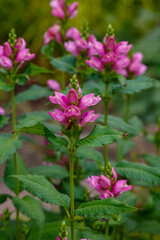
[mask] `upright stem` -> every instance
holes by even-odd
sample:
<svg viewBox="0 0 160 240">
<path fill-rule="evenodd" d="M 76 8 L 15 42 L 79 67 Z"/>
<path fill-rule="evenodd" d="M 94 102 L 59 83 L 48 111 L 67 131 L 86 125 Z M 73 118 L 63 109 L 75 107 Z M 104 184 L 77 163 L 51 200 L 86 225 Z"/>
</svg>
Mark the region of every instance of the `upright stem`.
<svg viewBox="0 0 160 240">
<path fill-rule="evenodd" d="M 130 95 L 128 94 L 126 94 L 126 101 L 125 105 L 126 103 L 125 110 L 125 120 L 128 124 L 130 112 Z"/>
<path fill-rule="evenodd" d="M 105 100 L 104 104 L 105 106 L 105 110 L 104 121 L 104 125 L 107 126 L 108 124 L 108 113 L 109 99 L 109 84 L 106 84 Z M 105 168 L 107 168 L 108 162 L 108 146 L 107 143 L 104 147 L 104 160 Z"/>
<path fill-rule="evenodd" d="M 106 86 L 104 106 L 105 106 L 104 122 L 104 125 L 107 126 L 108 124 L 108 114 L 109 98 L 109 85 L 107 82 Z M 104 165 L 106 171 L 108 164 L 108 145 L 106 145 L 108 144 L 104 145 Z M 105 230 L 105 240 L 108 240 L 109 224 L 108 220 L 106 223 Z"/>
<path fill-rule="evenodd" d="M 71 231 L 71 240 L 74 240 L 74 142 L 73 133 L 71 137 L 71 142 L 70 157 L 70 189 L 71 205 L 70 215 Z"/>
<path fill-rule="evenodd" d="M 154 234 L 152 232 L 149 236 L 149 240 L 154 240 Z"/>
<path fill-rule="evenodd" d="M 105 240 L 108 240 L 109 228 L 109 221 L 107 221 L 105 227 Z"/>
<path fill-rule="evenodd" d="M 12 137 L 15 141 L 16 137 L 15 133 L 16 125 L 16 121 L 15 104 L 15 90 L 14 87 L 12 91 L 11 90 L 11 95 L 12 111 L 12 130 L 13 134 Z M 19 238 L 19 211 L 20 210 L 16 209 L 16 239 L 18 240 Z M 15 175 L 18 175 L 18 169 L 17 156 L 15 152 L 13 156 L 14 162 L 14 171 Z M 19 197 L 19 184 L 18 179 L 15 180 L 16 190 L 16 196 Z"/>
</svg>

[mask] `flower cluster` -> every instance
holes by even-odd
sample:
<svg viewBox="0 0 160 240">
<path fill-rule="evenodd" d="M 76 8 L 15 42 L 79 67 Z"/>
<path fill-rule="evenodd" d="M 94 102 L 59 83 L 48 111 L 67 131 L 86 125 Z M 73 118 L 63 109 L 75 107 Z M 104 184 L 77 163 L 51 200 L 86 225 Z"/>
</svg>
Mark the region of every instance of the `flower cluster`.
<svg viewBox="0 0 160 240">
<path fill-rule="evenodd" d="M 130 75 L 132 77 L 138 77 L 136 76 L 141 75 L 145 73 L 147 69 L 147 66 L 143 64 L 142 65 L 143 54 L 140 52 L 138 52 L 134 54 L 133 55 L 131 59 L 130 63 L 128 67 L 128 75 Z"/>
<path fill-rule="evenodd" d="M 93 68 L 95 68 L 99 71 L 103 71 L 106 67 L 111 69 L 109 70 L 113 71 L 112 70 L 117 73 L 126 76 L 127 74 L 126 68 L 127 68 L 130 62 L 130 60 L 127 54 L 129 54 L 128 53 L 132 47 L 133 46 L 126 41 L 119 42 L 117 45 L 113 35 L 112 35 L 107 39 L 105 36 L 102 43 L 98 41 L 97 40 L 95 36 L 91 35 L 88 40 L 88 49 L 89 47 L 88 54 L 88 58 L 90 58 L 86 60 L 87 65 L 88 65 Z"/>
<path fill-rule="evenodd" d="M 21 67 L 24 62 L 33 59 L 35 56 L 34 52 L 33 54 L 30 53 L 30 49 L 28 48 L 26 48 L 26 43 L 24 39 L 22 38 L 18 38 L 15 44 L 12 48 L 9 42 L 5 42 L 2 47 L 1 45 L 0 48 L 0 66 L 7 70 L 11 70 L 12 69 L 14 64 L 19 68 Z"/>
<path fill-rule="evenodd" d="M 1 107 L 0 108 L 0 116 L 4 115 L 5 113 L 4 109 Z"/>
<path fill-rule="evenodd" d="M 66 33 L 66 39 L 69 39 L 69 41 L 64 43 L 64 45 L 67 51 L 71 53 L 75 56 L 77 56 L 81 54 L 82 53 L 87 53 L 88 47 L 88 42 L 82 38 L 81 34 L 80 33 L 77 29 L 77 28 L 74 27 L 69 29 L 68 30 Z"/>
<path fill-rule="evenodd" d="M 75 80 L 77 85 L 76 86 L 76 90 L 72 87 L 72 83 L 70 86 L 71 88 L 69 91 L 67 96 L 59 92 L 55 92 L 55 96 L 50 96 L 49 99 L 52 103 L 57 104 L 63 109 L 54 109 L 54 111 L 49 111 L 49 115 L 51 116 L 57 121 L 61 122 L 61 124 L 68 128 L 74 124 L 74 126 L 80 125 L 80 127 L 84 127 L 87 123 L 92 122 L 94 122 L 99 116 L 99 114 L 94 114 L 94 113 L 93 109 L 86 112 L 82 112 L 85 110 L 89 107 L 97 104 L 101 99 L 99 96 L 95 97 L 94 94 L 89 94 L 82 97 L 82 92 L 78 84 L 78 80 Z"/>
<path fill-rule="evenodd" d="M 64 20 L 66 18 L 72 19 L 73 18 L 77 15 L 78 11 L 78 2 L 74 2 L 68 6 L 67 5 L 65 2 L 65 0 L 53 0 L 50 3 L 51 8 L 52 6 L 52 15 L 62 20 Z"/>
<path fill-rule="evenodd" d="M 87 182 L 95 189 L 100 193 L 99 197 L 101 198 L 99 199 L 103 199 L 111 197 L 117 198 L 124 192 L 131 190 L 132 186 L 131 185 L 127 185 L 127 180 L 118 180 L 117 182 L 117 175 L 115 170 L 112 166 L 112 171 L 113 175 L 112 175 L 111 179 L 108 178 L 104 175 L 96 176 L 92 176 L 87 178 Z"/>
</svg>

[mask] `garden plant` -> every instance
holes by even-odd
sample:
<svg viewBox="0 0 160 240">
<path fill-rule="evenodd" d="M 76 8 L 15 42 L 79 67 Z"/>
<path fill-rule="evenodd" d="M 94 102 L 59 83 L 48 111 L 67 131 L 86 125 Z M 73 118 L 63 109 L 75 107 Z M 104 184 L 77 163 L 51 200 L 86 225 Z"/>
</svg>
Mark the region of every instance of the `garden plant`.
<svg viewBox="0 0 160 240">
<path fill-rule="evenodd" d="M 11 29 L 8 40 L 0 44 L 0 90 L 8 93 L 8 100 L 5 106 L 0 104 L 0 163 L 5 168 L 1 181 L 10 189 L 10 193 L 0 192 L 0 204 L 12 203 L 14 207 L 13 212 L 8 205 L 0 214 L 0 240 L 117 240 L 153 240 L 160 239 L 160 117 L 156 123 L 157 127 L 154 134 L 149 134 L 140 118 L 132 113 L 132 104 L 135 94 L 140 94 L 147 89 L 158 89 L 160 85 L 159 81 L 150 77 L 147 71 L 147 67 L 143 62 L 143 53 L 134 51 L 131 41 L 117 41 L 117 34 L 110 23 L 104 27 L 104 37 L 100 41 L 91 31 L 86 18 L 82 23 L 81 31 L 70 24 L 70 20 L 77 17 L 79 3 L 67 0 L 52 0 L 50 4 L 51 12 L 55 19 L 54 24 L 44 33 L 42 51 L 46 62 L 50 63 L 49 68 L 31 63 L 37 55 L 29 49 L 25 40 L 21 36 L 17 36 L 15 28 Z M 27 143 L 34 146 L 36 156 L 41 151 L 44 157 L 39 165 L 30 167 L 21 155 L 24 148 L 28 152 Z M 144 138 L 154 144 L 155 154 L 145 153 L 139 155 L 134 149 L 136 139 Z M 44 108 L 29 112 L 22 110 L 23 114 L 19 116 L 16 106 L 28 101 L 36 101 Z M 47 80 L 47 86 L 33 83 L 34 78 L 38 79 L 42 74 Z M 114 149 L 114 154 L 109 154 L 110 148 Z M 25 88 L 28 81 L 30 84 L 29 88 Z M 120 106 L 123 98 L 124 105 Z M 18 87 L 19 93 L 15 94 Z M 117 105 L 119 109 L 116 115 Z"/>
</svg>

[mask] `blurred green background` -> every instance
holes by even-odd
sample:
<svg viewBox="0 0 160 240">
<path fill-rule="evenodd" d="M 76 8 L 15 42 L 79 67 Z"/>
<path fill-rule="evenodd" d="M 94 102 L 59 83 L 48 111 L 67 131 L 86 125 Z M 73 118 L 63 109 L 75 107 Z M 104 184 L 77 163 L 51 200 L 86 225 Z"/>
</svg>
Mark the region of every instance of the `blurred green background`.
<svg viewBox="0 0 160 240">
<path fill-rule="evenodd" d="M 77 26 L 80 30 L 84 19 L 87 19 L 89 23 L 91 33 L 95 34 L 99 40 L 102 40 L 107 28 L 108 24 L 111 23 L 115 30 L 117 40 L 127 40 L 134 45 L 134 51 L 141 51 L 144 55 L 144 63 L 148 65 L 148 70 L 146 74 L 154 78 L 160 79 L 160 0 L 84 0 L 79 0 L 79 11 L 78 16 L 70 21 L 70 26 Z M 27 46 L 31 48 L 31 52 L 36 52 L 36 57 L 34 61 L 38 65 L 50 67 L 46 57 L 41 54 L 41 48 L 43 44 L 43 35 L 46 30 L 55 23 L 56 19 L 51 14 L 51 8 L 49 5 L 50 0 L 4 0 L 0 0 L 0 20 L 1 24 L 0 37 L 0 44 L 7 40 L 9 31 L 13 27 L 15 28 L 18 36 L 24 37 L 27 43 Z M 159 108 L 160 98 L 160 89 L 155 90 L 150 90 L 142 93 L 135 97 L 135 101 L 133 105 L 132 112 L 138 114 L 147 121 L 151 122 L 156 121 L 160 112 Z M 137 103 L 141 100 L 141 104 Z"/>
</svg>

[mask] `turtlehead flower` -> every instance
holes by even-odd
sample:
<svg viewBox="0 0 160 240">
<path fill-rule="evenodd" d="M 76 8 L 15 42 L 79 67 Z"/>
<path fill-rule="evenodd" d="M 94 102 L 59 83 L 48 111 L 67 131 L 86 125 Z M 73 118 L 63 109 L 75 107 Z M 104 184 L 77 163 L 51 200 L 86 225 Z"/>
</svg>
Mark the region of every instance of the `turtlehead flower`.
<svg viewBox="0 0 160 240">
<path fill-rule="evenodd" d="M 92 187 L 100 193 L 99 198 L 102 199 L 108 198 L 112 197 L 117 198 L 124 192 L 131 190 L 132 186 L 131 185 L 127 185 L 127 180 L 118 180 L 117 182 L 117 174 L 114 168 L 112 166 L 112 171 L 113 175 L 112 175 L 111 179 L 108 178 L 104 175 L 99 176 L 92 176 L 87 178 L 87 181 L 90 185 Z"/>
<path fill-rule="evenodd" d="M 47 79 L 47 84 L 49 88 L 55 91 L 60 91 L 61 87 L 59 83 L 55 80 L 51 79 L 49 79 L 48 81 Z"/>
<path fill-rule="evenodd" d="M 90 58 L 86 60 L 86 64 L 93 68 L 94 68 L 99 71 L 104 71 L 106 67 L 110 67 L 110 70 L 122 75 L 127 76 L 127 72 L 126 69 L 130 63 L 130 59 L 126 56 L 130 50 L 132 46 L 132 44 L 128 45 L 128 42 L 121 42 L 116 45 L 115 37 L 111 35 L 108 39 L 105 36 L 102 43 L 98 41 L 97 40 L 94 35 L 91 35 L 88 40 L 88 52 L 87 57 Z"/>
<path fill-rule="evenodd" d="M 78 11 L 78 2 L 74 2 L 71 4 L 66 8 L 66 4 L 64 0 L 52 0 L 50 3 L 51 8 L 52 6 L 52 15 L 61 20 L 63 20 L 68 17 L 70 18 L 70 19 L 75 17 L 77 15 Z"/>
<path fill-rule="evenodd" d="M 61 30 L 61 26 L 57 24 L 55 24 L 47 30 L 44 35 L 44 44 L 46 45 L 48 44 L 55 39 L 58 43 L 62 43 Z"/>
<path fill-rule="evenodd" d="M 1 107 L 0 108 L 0 116 L 1 116 L 5 114 L 5 110 Z"/>
<path fill-rule="evenodd" d="M 83 111 L 89 107 L 97 104 L 101 99 L 99 96 L 95 97 L 94 94 L 89 94 L 82 97 L 80 87 L 79 88 L 77 92 L 74 88 L 70 89 L 67 96 L 59 92 L 55 92 L 55 96 L 50 96 L 49 99 L 52 103 L 57 104 L 63 109 L 54 109 L 54 111 L 49 111 L 49 115 L 55 120 L 60 122 L 60 123 L 66 127 L 68 127 L 72 124 L 82 127 L 84 127 L 87 123 L 92 122 L 94 122 L 99 116 L 99 114 L 94 114 L 94 111 L 90 111 L 84 112 Z"/>
<path fill-rule="evenodd" d="M 35 54 L 34 53 L 30 53 L 30 49 L 28 48 L 24 48 L 26 47 L 26 43 L 24 39 L 22 38 L 18 38 L 14 46 L 15 47 L 11 47 L 11 46 L 8 41 L 7 43 L 6 41 L 3 45 L 4 46 L 0 46 L 0 66 L 7 70 L 11 70 L 13 67 L 13 65 L 19 68 L 20 68 L 25 61 L 28 61 L 34 58 L 35 56 Z"/>
<path fill-rule="evenodd" d="M 134 54 L 133 55 L 131 59 L 130 63 L 128 67 L 128 75 L 130 75 L 134 77 L 138 77 L 136 76 L 141 75 L 145 73 L 147 69 L 147 66 L 143 64 L 142 63 L 143 56 L 141 52 L 138 52 Z"/>
</svg>

